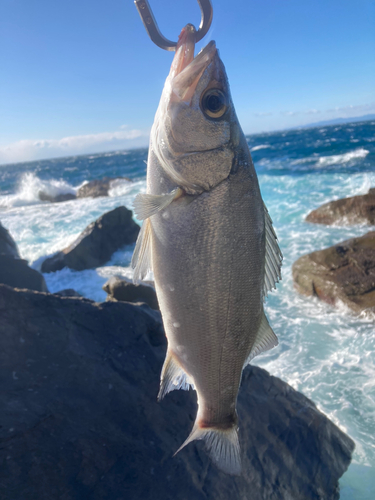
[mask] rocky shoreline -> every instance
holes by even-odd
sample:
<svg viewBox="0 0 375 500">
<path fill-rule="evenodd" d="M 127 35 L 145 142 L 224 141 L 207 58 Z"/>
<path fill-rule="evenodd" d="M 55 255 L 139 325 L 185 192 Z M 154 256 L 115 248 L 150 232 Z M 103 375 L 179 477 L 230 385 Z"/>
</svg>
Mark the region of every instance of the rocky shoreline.
<svg viewBox="0 0 375 500">
<path fill-rule="evenodd" d="M 147 306 L 113 301 L 98 304 L 86 299 L 16 289 L 0 284 L 0 352 L 1 448 L 0 497 L 9 500 L 99 499 L 138 500 L 166 500 L 247 498 L 250 494 L 253 500 L 287 499 L 292 498 L 337 500 L 339 496 L 338 480 L 348 467 L 354 447 L 354 442 L 315 407 L 314 403 L 279 379 L 254 366 L 245 369 L 238 404 L 244 471 L 241 477 L 227 476 L 212 465 L 199 442 L 172 457 L 192 427 L 196 408 L 195 392 L 174 391 L 160 404 L 156 402 L 160 372 L 166 349 L 160 314 Z"/>
<path fill-rule="evenodd" d="M 342 241 L 331 247 L 301 256 L 293 265 L 292 271 L 295 288 L 299 293 L 308 296 L 313 296 L 333 306 L 344 304 L 354 313 L 359 314 L 363 313 L 375 317 L 375 231 L 371 231 L 358 238 Z M 313 211 L 305 218 L 306 222 L 330 225 L 332 224 L 351 225 L 359 224 L 375 225 L 375 188 L 371 188 L 367 194 L 333 201 L 325 204 Z"/>
<path fill-rule="evenodd" d="M 138 286 L 118 277 L 112 277 L 103 287 L 108 295 L 106 302 L 97 303 L 81 297 L 72 289 L 53 294 L 17 281 L 0 284 L 0 398 L 2 411 L 0 419 L 1 452 L 0 497 L 9 500 L 55 500 L 59 499 L 176 500 L 225 500 L 251 496 L 252 500 L 318 499 L 335 500 L 339 498 L 338 480 L 350 465 L 354 442 L 315 407 L 314 403 L 284 382 L 258 367 L 251 366 L 244 371 L 238 406 L 244 470 L 242 477 L 232 477 L 221 472 L 211 463 L 198 441 L 174 457 L 174 453 L 190 432 L 196 410 L 195 392 L 174 391 L 160 404 L 156 403 L 161 367 L 165 356 L 166 342 L 155 292 L 151 286 Z M 68 250 L 60 252 L 65 260 L 76 248 L 79 255 L 90 256 L 107 245 L 113 233 L 127 233 L 134 242 L 139 231 L 125 207 L 119 207 L 91 224 Z M 16 245 L 7 231 L 0 226 L 0 258 L 7 260 L 7 269 L 18 269 L 18 279 L 31 270 L 40 281 L 44 277 L 21 259 Z M 103 223 L 106 217 L 117 220 L 119 209 L 122 214 L 117 224 Z M 116 240 L 112 252 L 125 243 Z M 105 259 L 109 260 L 111 252 L 107 249 Z M 91 241 L 93 250 L 84 242 Z"/>
</svg>

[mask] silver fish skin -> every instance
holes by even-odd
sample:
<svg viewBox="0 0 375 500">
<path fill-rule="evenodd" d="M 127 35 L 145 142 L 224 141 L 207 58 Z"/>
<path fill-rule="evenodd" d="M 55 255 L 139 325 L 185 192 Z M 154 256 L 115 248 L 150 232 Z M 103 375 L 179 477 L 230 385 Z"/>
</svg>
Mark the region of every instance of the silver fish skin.
<svg viewBox="0 0 375 500">
<path fill-rule="evenodd" d="M 214 42 L 210 42 L 194 59 L 194 30 L 188 25 L 182 31 L 174 60 L 164 88 L 152 130 L 147 170 L 147 194 L 138 195 L 134 204 L 137 217 L 144 220 L 132 260 L 135 281 L 143 279 L 149 270 L 153 271 L 156 290 L 168 343 L 168 349 L 162 372 L 159 399 L 171 390 L 193 386 L 197 392 L 198 412 L 192 432 L 180 449 L 193 440 L 204 439 L 209 456 L 219 468 L 230 474 L 241 474 L 241 464 L 236 403 L 243 369 L 254 356 L 277 345 L 277 339 L 267 321 L 263 307 L 265 295 L 281 277 L 280 270 L 282 257 L 271 221 L 262 199 L 256 174 L 246 140 L 239 124 L 231 98 L 227 76 Z"/>
</svg>

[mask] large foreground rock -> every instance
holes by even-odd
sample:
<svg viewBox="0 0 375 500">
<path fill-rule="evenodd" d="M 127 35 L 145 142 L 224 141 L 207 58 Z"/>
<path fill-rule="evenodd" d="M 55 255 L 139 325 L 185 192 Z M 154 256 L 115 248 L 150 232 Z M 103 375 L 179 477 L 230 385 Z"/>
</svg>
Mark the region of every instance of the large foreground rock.
<svg viewBox="0 0 375 500">
<path fill-rule="evenodd" d="M 136 284 L 125 278 L 118 276 L 112 276 L 102 287 L 104 291 L 108 294 L 107 300 L 112 300 L 132 302 L 134 303 L 143 302 L 150 306 L 153 309 L 158 310 L 159 306 L 155 290 L 154 288 L 148 285 Z"/>
<path fill-rule="evenodd" d="M 46 273 L 57 271 L 65 267 L 68 267 L 75 270 L 83 270 L 98 267 L 106 263 L 111 257 L 113 253 L 125 245 L 133 243 L 136 241 L 140 228 L 132 219 L 132 212 L 123 206 L 121 206 L 111 211 L 106 213 L 86 228 L 74 243 L 52 257 L 48 258 L 42 263 L 41 270 Z"/>
<path fill-rule="evenodd" d="M 327 203 L 314 210 L 306 217 L 306 221 L 309 222 L 329 225 L 334 224 L 350 225 L 355 224 L 364 224 L 375 225 L 375 188 L 371 188 L 368 194 L 364 195 L 341 199 Z"/>
<path fill-rule="evenodd" d="M 364 311 L 375 313 L 375 230 L 361 237 L 344 241 L 334 246 L 302 256 L 293 265 L 292 269 L 295 286 L 299 293 L 309 296 L 316 296 L 320 299 L 333 305 L 340 301 L 357 313 Z"/>
<path fill-rule="evenodd" d="M 19 252 L 16 244 L 9 232 L 0 222 L 0 255 L 6 255 L 10 256 L 14 258 L 20 258 Z"/>
<path fill-rule="evenodd" d="M 338 480 L 349 465 L 354 443 L 320 412 L 312 402 L 283 382 L 257 367 L 245 369 L 238 405 L 243 461 L 243 477 L 233 477 L 220 472 L 211 462 L 204 451 L 202 442 L 192 443 L 175 457 L 172 456 L 191 430 L 196 413 L 195 392 L 172 392 L 160 403 L 156 402 L 160 372 L 166 349 L 159 313 L 146 307 L 122 302 L 95 303 L 83 299 L 14 290 L 0 285 L 0 440 L 0 497 L 9 500 L 103 500 L 301 500 L 338 500 Z"/>
</svg>

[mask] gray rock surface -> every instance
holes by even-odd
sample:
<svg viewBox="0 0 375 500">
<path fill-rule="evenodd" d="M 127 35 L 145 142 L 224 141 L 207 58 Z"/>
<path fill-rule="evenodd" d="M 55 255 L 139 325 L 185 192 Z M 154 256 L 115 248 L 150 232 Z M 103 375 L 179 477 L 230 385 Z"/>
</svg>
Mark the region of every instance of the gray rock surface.
<svg viewBox="0 0 375 500">
<path fill-rule="evenodd" d="M 329 225 L 334 224 L 350 225 L 355 224 L 364 224 L 375 225 L 375 188 L 370 189 L 368 194 L 364 195 L 341 199 L 326 203 L 314 210 L 306 216 L 306 221 L 309 222 Z"/>
<path fill-rule="evenodd" d="M 6 255 L 11 256 L 14 258 L 20 258 L 19 252 L 16 244 L 9 232 L 0 222 L 0 255 Z"/>
<path fill-rule="evenodd" d="M 341 242 L 331 247 L 302 256 L 293 265 L 292 271 L 295 287 L 299 293 L 309 296 L 315 296 L 322 300 L 333 305 L 340 301 L 347 305 L 350 309 L 357 313 L 364 311 L 375 314 L 375 230 L 359 238 L 355 238 Z"/>
<path fill-rule="evenodd" d="M 77 194 L 77 198 L 88 197 L 92 197 L 94 198 L 104 196 L 108 196 L 108 192 L 111 188 L 114 182 L 122 180 L 126 181 L 131 182 L 131 180 L 125 177 L 116 178 L 104 177 L 103 179 L 95 180 L 89 182 L 85 184 L 78 190 Z"/>
<path fill-rule="evenodd" d="M 45 280 L 42 274 L 28 266 L 28 262 L 26 260 L 20 259 L 7 255 L 0 255 L 0 282 L 9 286 L 21 289 L 28 289 L 43 292 L 47 292 L 48 290 Z"/>
<path fill-rule="evenodd" d="M 202 442 L 193 443 L 173 457 L 174 453 L 189 433 L 194 421 L 196 405 L 194 392 L 174 391 L 160 403 L 156 402 L 160 372 L 166 349 L 159 313 L 147 307 L 123 302 L 94 303 L 84 299 L 21 291 L 0 285 L 0 440 L 0 498 L 7 500 L 243 500 L 335 500 L 339 499 L 338 480 L 350 463 L 353 442 L 320 412 L 312 402 L 283 382 L 257 367 L 247 368 L 244 373 L 238 407 L 244 473 L 242 477 L 229 476 L 219 471 L 211 462 L 204 451 Z"/>
<path fill-rule="evenodd" d="M 54 292 L 54 294 L 62 297 L 83 297 L 80 293 L 73 289 L 63 289 L 57 292 Z"/>
<path fill-rule="evenodd" d="M 98 267 L 106 263 L 111 257 L 113 253 L 125 245 L 133 243 L 136 241 L 140 228 L 132 219 L 132 212 L 123 206 L 121 206 L 105 214 L 89 225 L 71 245 L 55 255 L 43 261 L 41 268 L 43 273 L 54 272 L 66 267 L 76 270 L 83 270 Z"/>
<path fill-rule="evenodd" d="M 112 300 L 132 302 L 134 303 L 143 302 L 150 306 L 153 309 L 158 310 L 159 306 L 155 290 L 153 287 L 141 284 L 135 284 L 125 278 L 117 276 L 112 276 L 102 287 L 104 291 L 108 294 L 107 300 Z"/>
</svg>

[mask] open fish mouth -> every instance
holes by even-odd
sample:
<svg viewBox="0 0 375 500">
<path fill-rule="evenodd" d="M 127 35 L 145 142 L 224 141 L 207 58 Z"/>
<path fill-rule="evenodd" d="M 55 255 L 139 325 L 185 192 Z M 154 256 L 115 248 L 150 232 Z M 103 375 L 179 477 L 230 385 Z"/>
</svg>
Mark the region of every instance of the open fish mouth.
<svg viewBox="0 0 375 500">
<path fill-rule="evenodd" d="M 191 25 L 187 25 L 181 32 L 177 46 L 175 55 L 169 75 L 173 92 L 178 98 L 185 102 L 189 103 L 195 91 L 197 85 L 204 71 L 212 61 L 217 51 L 215 41 L 210 41 L 194 58 L 195 40 L 195 28 Z"/>
</svg>

